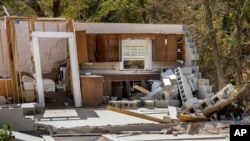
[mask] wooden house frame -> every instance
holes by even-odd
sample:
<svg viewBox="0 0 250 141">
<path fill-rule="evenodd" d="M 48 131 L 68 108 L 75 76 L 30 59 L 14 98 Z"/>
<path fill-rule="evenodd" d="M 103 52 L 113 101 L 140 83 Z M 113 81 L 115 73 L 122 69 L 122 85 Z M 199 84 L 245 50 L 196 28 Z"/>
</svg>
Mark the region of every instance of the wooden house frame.
<svg viewBox="0 0 250 141">
<path fill-rule="evenodd" d="M 0 48 L 7 48 L 9 69 L 11 76 L 10 78 L 5 77 L 0 81 L 0 85 L 5 89 L 0 89 L 0 95 L 13 98 L 13 103 L 18 103 L 23 102 L 23 94 L 20 90 L 20 77 L 19 73 L 29 67 L 25 66 L 18 65 L 20 58 L 26 58 L 20 55 L 18 49 L 32 45 L 34 53 L 34 57 L 36 73 L 35 75 L 37 84 L 38 102 L 43 105 L 44 101 L 42 74 L 45 69 L 50 70 L 52 65 L 44 68 L 43 64 L 50 64 L 50 62 L 39 62 L 49 60 L 55 47 L 51 47 L 44 50 L 50 50 L 50 53 L 46 52 L 40 56 L 39 48 L 46 48 L 46 46 L 54 46 L 52 42 L 51 45 L 45 40 L 38 44 L 38 38 L 58 38 L 53 43 L 57 45 L 60 41 L 63 49 L 67 48 L 66 59 L 70 60 L 67 76 L 71 77 L 66 82 L 69 93 L 73 93 L 76 108 L 84 105 L 88 106 L 95 105 L 99 105 L 102 101 L 103 96 L 115 97 L 122 98 L 122 88 L 125 84 L 127 86 L 138 81 L 152 80 L 156 80 L 160 79 L 160 72 L 165 69 L 180 67 L 196 67 L 196 62 L 199 58 L 197 51 L 190 40 L 189 33 L 185 25 L 148 24 L 132 24 L 110 23 L 74 23 L 71 19 L 59 18 L 38 18 L 16 17 L 5 17 L 0 21 L 1 27 L 1 38 L 0 42 L 5 44 Z M 151 64 L 147 68 L 124 70 L 123 57 L 123 42 L 131 42 L 128 40 L 139 41 L 143 41 L 148 40 L 151 47 L 150 52 L 150 58 L 143 60 Z M 52 61 L 55 57 L 65 54 L 60 52 L 53 54 Z M 27 41 L 20 42 L 20 40 L 24 40 L 18 34 L 24 34 Z M 18 32 L 18 29 L 26 29 Z M 93 96 L 95 93 L 98 97 Z M 95 103 L 97 98 L 98 103 Z M 88 76 L 89 73 L 93 75 Z M 92 76 L 97 76 L 96 78 Z"/>
</svg>

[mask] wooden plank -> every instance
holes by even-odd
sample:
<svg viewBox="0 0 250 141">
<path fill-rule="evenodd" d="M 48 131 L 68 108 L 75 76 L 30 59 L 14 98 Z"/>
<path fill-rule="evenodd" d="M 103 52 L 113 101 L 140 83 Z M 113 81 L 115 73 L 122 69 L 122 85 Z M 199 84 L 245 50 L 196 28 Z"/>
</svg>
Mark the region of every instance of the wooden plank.
<svg viewBox="0 0 250 141">
<path fill-rule="evenodd" d="M 165 61 L 166 59 L 166 47 L 165 42 L 166 36 L 164 35 L 157 35 L 156 40 L 155 53 L 156 61 Z"/>
<path fill-rule="evenodd" d="M 87 62 L 88 62 L 88 58 L 87 45 L 86 35 L 86 31 L 77 31 L 75 32 L 76 38 L 77 50 L 78 62 L 79 64 L 83 64 Z"/>
<path fill-rule="evenodd" d="M 103 89 L 103 77 L 101 76 L 93 75 L 87 76 L 81 75 L 83 76 L 80 76 L 81 81 L 82 99 L 82 105 L 85 106 L 100 106 L 102 105 Z"/>
<path fill-rule="evenodd" d="M 167 56 L 166 61 L 173 61 L 177 60 L 177 39 L 176 34 L 171 34 L 167 35 L 167 45 L 166 52 Z"/>
<path fill-rule="evenodd" d="M 96 57 L 95 56 L 96 50 L 96 46 L 95 37 L 96 39 L 95 35 L 90 34 L 92 35 L 90 35 L 88 33 L 86 39 L 87 37 L 87 44 L 88 58 L 89 62 L 96 62 Z"/>
<path fill-rule="evenodd" d="M 145 94 L 149 94 L 151 92 L 146 89 L 137 85 L 134 85 L 134 88 L 140 91 Z"/>
<path fill-rule="evenodd" d="M 9 52 L 8 50 L 9 54 L 9 59 L 8 59 L 10 64 L 11 76 L 11 82 L 13 95 L 14 101 L 14 103 L 18 103 L 19 101 L 19 99 L 17 95 L 17 76 L 14 57 L 15 40 L 16 40 L 15 36 L 13 36 L 15 32 L 14 29 L 14 25 L 15 27 L 14 21 L 9 19 L 8 21 L 7 19 L 6 26 L 7 41 Z"/>
<path fill-rule="evenodd" d="M 132 116 L 139 118 L 142 118 L 143 119 L 152 121 L 160 123 L 165 123 L 167 122 L 162 119 L 157 118 L 141 114 L 126 110 L 111 106 L 106 106 L 106 108 L 104 109 L 109 110 L 120 113 Z"/>
<path fill-rule="evenodd" d="M 107 59 L 109 59 L 106 61 L 113 62 L 111 61 L 115 62 L 119 62 L 120 58 L 119 53 L 120 55 L 119 46 L 119 34 L 110 34 L 112 35 L 108 35 L 107 38 L 107 45 L 106 50 L 108 53 Z"/>
<path fill-rule="evenodd" d="M 1 79 L 0 82 L 0 96 L 6 96 L 7 98 L 8 95 L 11 96 L 10 94 L 14 93 L 13 92 L 12 86 L 11 83 L 11 79 Z"/>
<path fill-rule="evenodd" d="M 186 114 L 181 114 L 177 115 L 177 116 L 179 120 L 179 121 L 186 122 L 193 121 L 191 122 L 200 121 L 206 121 L 210 120 L 203 116 L 194 116 Z"/>
<path fill-rule="evenodd" d="M 96 54 L 97 52 L 96 58 L 98 62 L 105 62 L 107 58 L 108 53 L 105 48 L 106 48 L 106 35 L 97 35 L 96 38 Z"/>
<path fill-rule="evenodd" d="M 68 22 L 66 26 L 67 26 L 67 32 L 74 32 L 74 26 L 73 19 L 67 19 Z"/>
</svg>

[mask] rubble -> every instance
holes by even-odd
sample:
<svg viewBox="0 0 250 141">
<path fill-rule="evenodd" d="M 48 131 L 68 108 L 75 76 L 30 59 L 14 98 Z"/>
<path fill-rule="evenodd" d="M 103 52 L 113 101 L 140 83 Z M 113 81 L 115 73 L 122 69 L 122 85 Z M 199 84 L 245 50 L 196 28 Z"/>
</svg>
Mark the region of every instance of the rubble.
<svg viewBox="0 0 250 141">
<path fill-rule="evenodd" d="M 225 87 L 215 94 L 210 91 L 206 91 L 206 89 L 210 89 L 210 87 L 203 87 L 208 86 L 209 82 L 205 79 L 199 79 L 190 74 L 190 69 L 186 68 L 179 68 L 174 69 L 169 69 L 161 73 L 161 81 L 153 81 L 151 91 L 137 85 L 133 87 L 137 89 L 146 95 L 140 97 L 141 105 L 139 100 L 123 101 L 109 101 L 109 105 L 119 108 L 140 107 L 144 107 L 149 109 L 153 109 L 154 107 L 161 108 L 167 108 L 168 106 L 172 106 L 181 108 L 182 110 L 176 113 L 179 121 L 207 121 L 215 115 L 237 97 L 239 93 L 232 84 L 227 84 Z M 127 103 L 127 105 L 130 105 L 130 103 L 137 103 L 136 106 L 122 106 L 121 102 L 122 103 Z M 164 120 L 171 121 L 165 115 Z M 190 75 L 184 75 L 185 73 Z"/>
</svg>

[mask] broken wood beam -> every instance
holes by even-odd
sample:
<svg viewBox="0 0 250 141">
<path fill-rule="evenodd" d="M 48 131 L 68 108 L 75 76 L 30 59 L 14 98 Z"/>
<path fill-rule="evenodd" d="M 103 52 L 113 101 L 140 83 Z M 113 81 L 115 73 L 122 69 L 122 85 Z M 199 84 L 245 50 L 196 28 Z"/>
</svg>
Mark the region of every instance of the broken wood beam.
<svg viewBox="0 0 250 141">
<path fill-rule="evenodd" d="M 177 116 L 179 120 L 179 121 L 183 122 L 187 122 L 191 121 L 189 122 L 202 121 L 208 121 L 209 119 L 203 116 L 197 116 L 199 115 L 195 116 L 187 114 L 178 114 Z"/>
<path fill-rule="evenodd" d="M 140 91 L 145 94 L 149 94 L 151 92 L 146 89 L 142 87 L 140 87 L 140 86 L 135 84 L 134 87 L 136 89 Z"/>
<path fill-rule="evenodd" d="M 152 121 L 160 123 L 168 123 L 162 119 L 157 118 L 149 116 L 142 114 L 137 113 L 130 111 L 126 110 L 111 106 L 106 106 L 106 108 L 104 109 L 109 110 L 116 112 L 128 115 L 140 118 Z"/>
</svg>

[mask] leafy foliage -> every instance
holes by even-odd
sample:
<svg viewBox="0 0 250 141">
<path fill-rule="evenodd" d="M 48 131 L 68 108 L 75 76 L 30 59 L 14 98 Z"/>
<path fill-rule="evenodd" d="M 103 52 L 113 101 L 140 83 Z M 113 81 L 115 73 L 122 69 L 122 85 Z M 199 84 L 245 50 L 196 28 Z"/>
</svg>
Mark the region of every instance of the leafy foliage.
<svg viewBox="0 0 250 141">
<path fill-rule="evenodd" d="M 0 0 L 0 6 L 6 7 L 11 16 L 24 16 L 28 17 L 32 16 L 61 17 L 72 17 L 75 21 L 88 22 L 93 22 L 146 23 L 153 23 L 157 24 L 161 23 L 168 24 L 187 24 L 192 35 L 192 39 L 200 55 L 199 66 L 203 77 L 210 79 L 212 85 L 215 80 L 215 65 L 210 65 L 215 63 L 213 54 L 215 51 L 212 46 L 209 45 L 210 41 L 211 31 L 208 30 L 205 18 L 206 13 L 202 1 L 198 1 L 194 0 L 190 1 L 182 0 L 73 0 Z M 249 77 L 249 64 L 245 59 L 249 54 L 243 52 L 244 56 L 242 56 L 242 44 L 246 49 L 249 45 L 249 39 L 250 27 L 249 23 L 250 19 L 250 3 L 246 0 L 241 0 L 237 1 L 233 0 L 219 0 L 215 1 L 211 0 L 207 0 L 211 10 L 213 29 L 216 34 L 215 38 L 218 48 L 218 56 L 220 59 L 220 66 L 223 66 L 223 76 L 225 79 L 226 83 L 233 81 L 246 81 Z M 243 70 L 244 76 L 245 79 L 241 80 L 240 79 L 236 80 L 240 69 Z M 0 16 L 4 16 L 7 14 L 2 10 L 0 10 Z"/>
<path fill-rule="evenodd" d="M 2 127 L 2 129 L 0 129 L 0 141 L 14 141 L 14 139 L 12 133 L 12 129 L 10 125 L 8 124 L 3 124 Z"/>
</svg>

